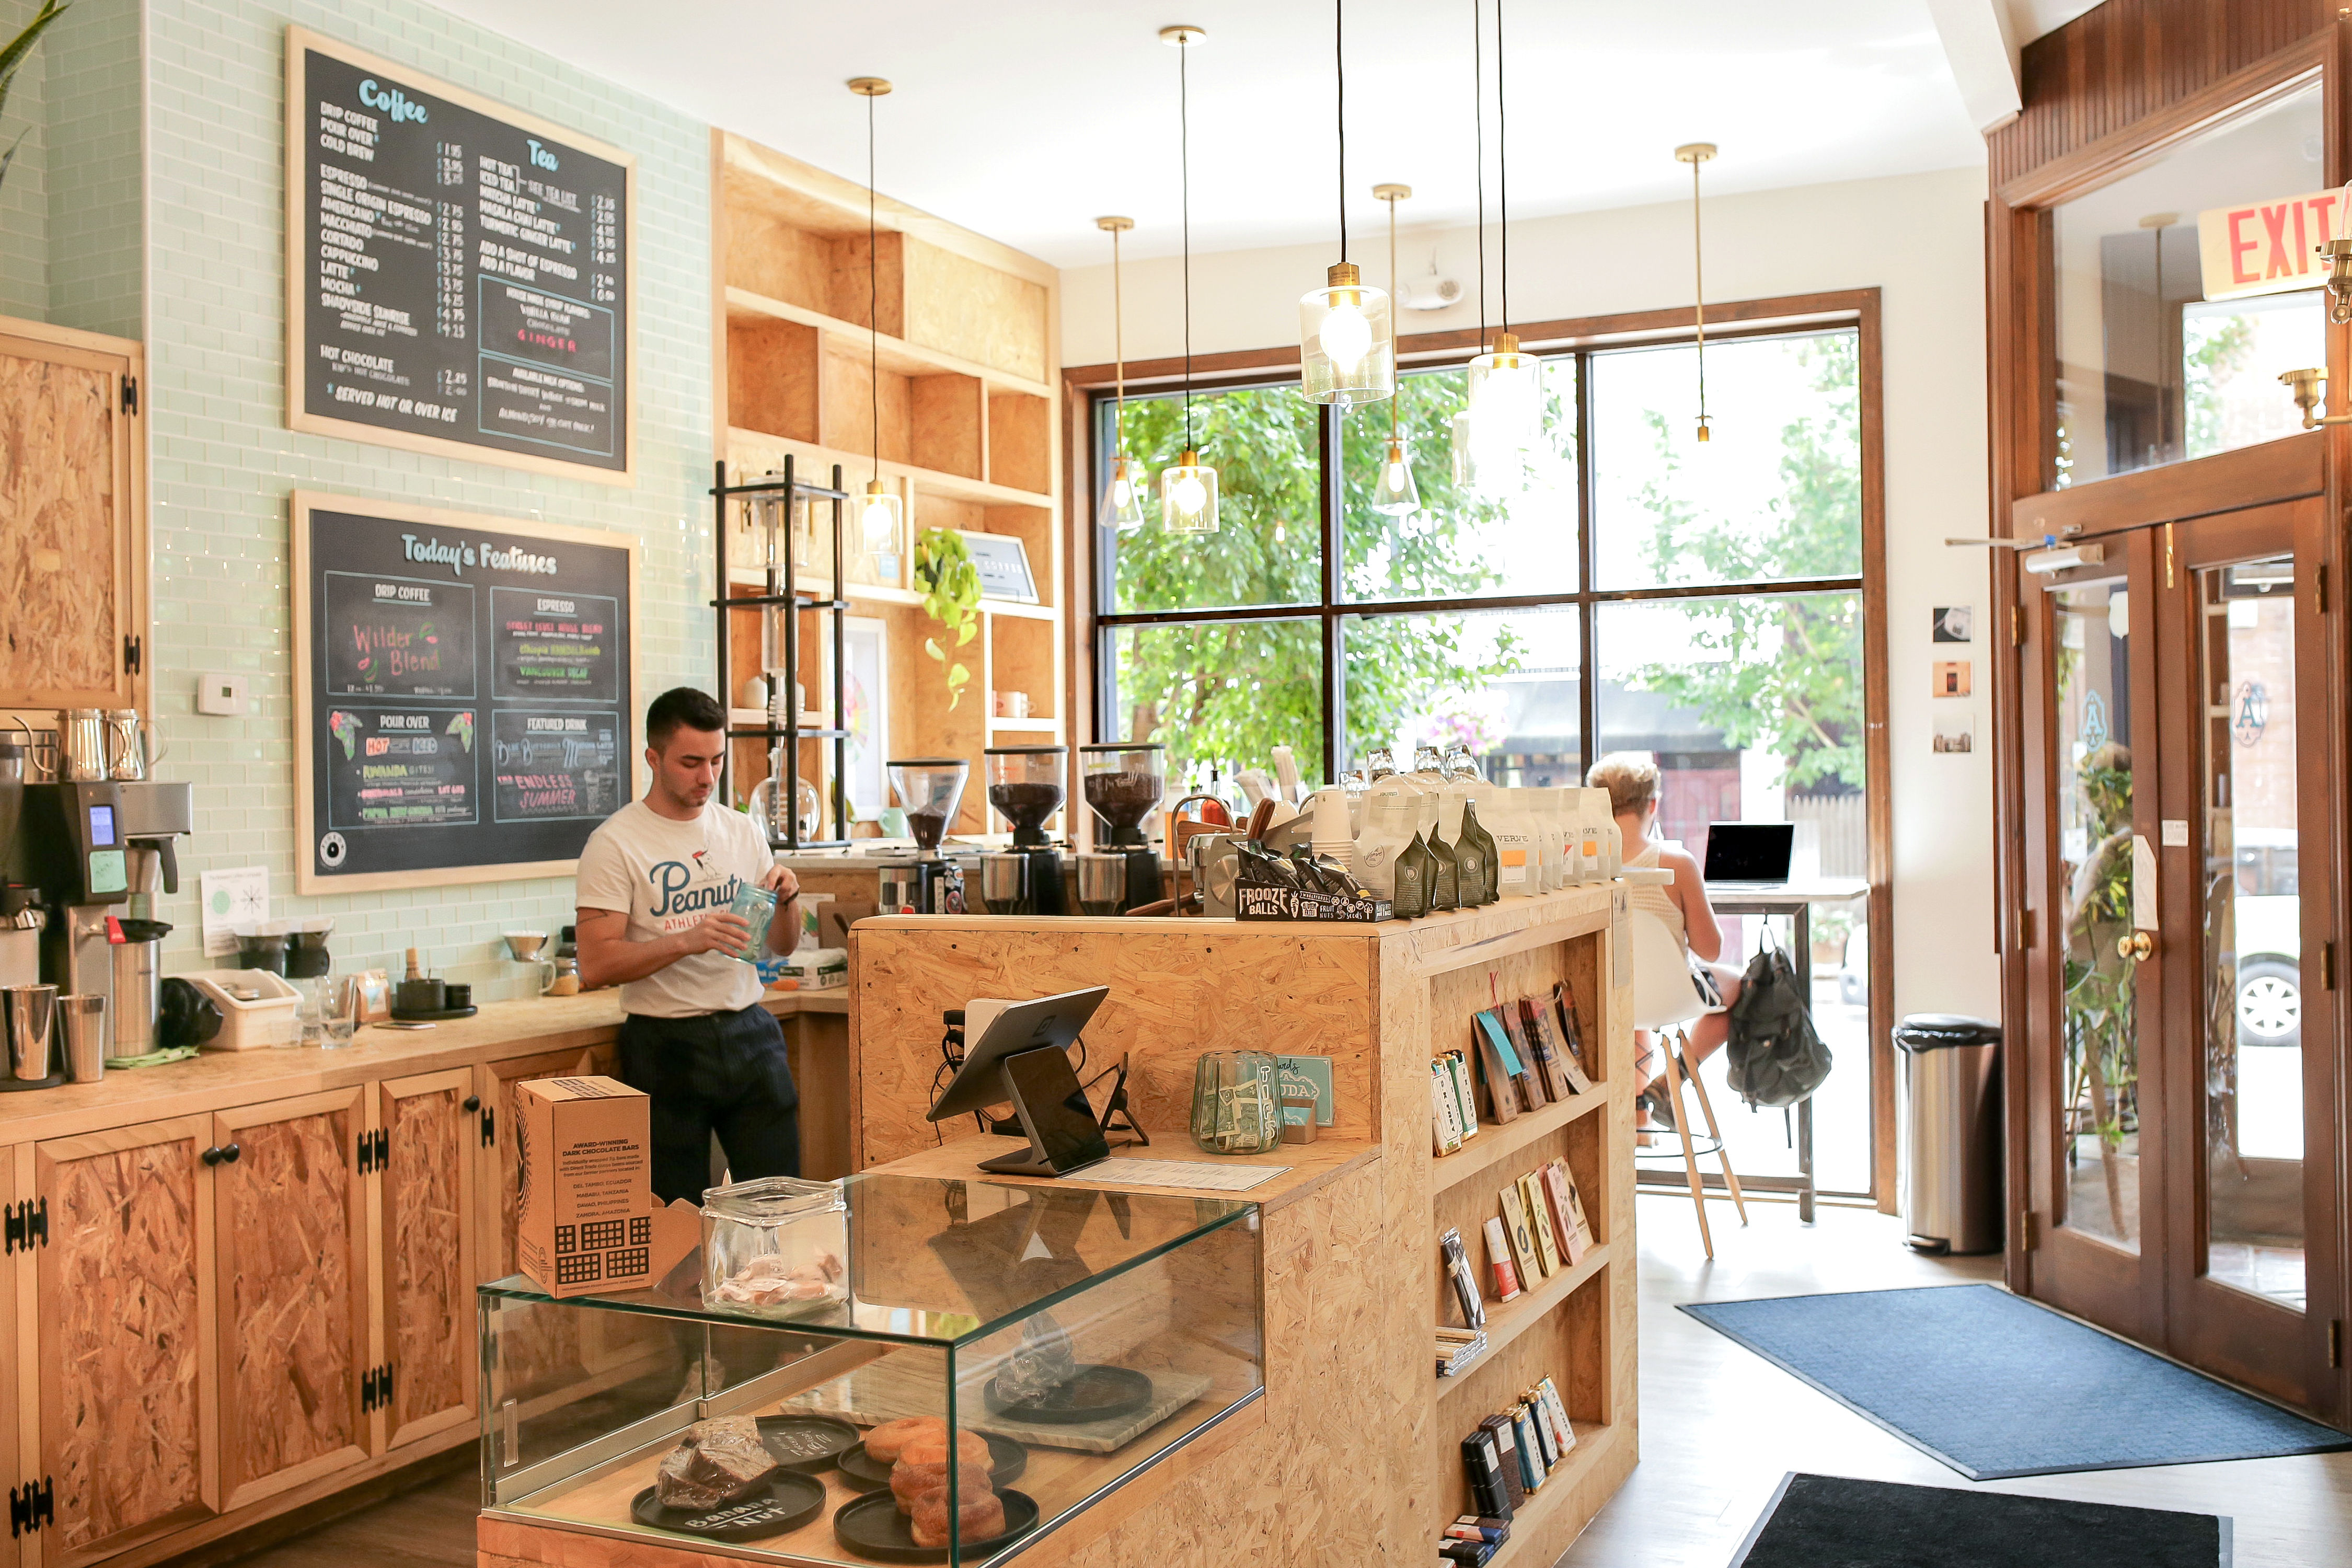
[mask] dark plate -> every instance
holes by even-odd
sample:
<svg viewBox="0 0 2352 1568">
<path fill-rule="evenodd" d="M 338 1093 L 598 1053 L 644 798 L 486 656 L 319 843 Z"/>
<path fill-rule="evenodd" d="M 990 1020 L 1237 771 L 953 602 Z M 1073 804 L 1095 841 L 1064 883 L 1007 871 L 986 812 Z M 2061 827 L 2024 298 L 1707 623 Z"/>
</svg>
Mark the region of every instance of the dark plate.
<svg viewBox="0 0 2352 1568">
<path fill-rule="evenodd" d="M 880 1562 L 925 1563 L 948 1562 L 950 1548 L 918 1546 L 913 1541 L 910 1520 L 898 1510 L 895 1498 L 887 1490 L 873 1492 L 842 1506 L 834 1517 L 834 1531 L 840 1544 L 861 1557 Z M 961 1554 L 967 1563 L 1005 1547 L 1037 1526 L 1040 1510 L 1033 1499 L 1017 1490 L 999 1492 L 1008 1529 L 992 1538 L 961 1542 Z"/>
<path fill-rule="evenodd" d="M 779 1535 L 807 1524 L 822 1511 L 827 1495 L 823 1483 L 797 1471 L 779 1471 L 771 1480 L 768 1498 L 727 1505 L 709 1511 L 687 1511 L 658 1504 L 654 1488 L 646 1488 L 632 1500 L 632 1518 L 641 1525 L 717 1541 L 744 1542 Z"/>
<path fill-rule="evenodd" d="M 862 1489 L 887 1486 L 894 1466 L 871 1458 L 861 1444 L 840 1455 L 837 1464 L 842 1478 Z M 992 1485 L 1000 1490 L 1026 1471 L 1027 1449 L 1014 1439 L 992 1434 L 983 1434 L 992 1452 L 991 1476 Z"/>
<path fill-rule="evenodd" d="M 1071 1378 L 1040 1401 L 1010 1402 L 1000 1397 L 993 1379 L 983 1390 L 990 1413 L 1011 1419 L 1050 1425 L 1075 1425 L 1118 1418 L 1148 1407 L 1155 1394 L 1149 1376 L 1129 1369 L 1100 1364 L 1081 1364 Z"/>
<path fill-rule="evenodd" d="M 478 1009 L 475 1006 L 469 1005 L 463 1008 L 412 1011 L 394 1007 L 390 1010 L 390 1017 L 396 1022 L 435 1022 L 459 1019 L 475 1016 Z"/>
<path fill-rule="evenodd" d="M 763 1446 L 786 1468 L 812 1475 L 833 1467 L 846 1449 L 857 1448 L 862 1441 L 858 1429 L 845 1421 L 816 1415 L 793 1415 L 758 1417 L 756 1424 Z"/>
</svg>

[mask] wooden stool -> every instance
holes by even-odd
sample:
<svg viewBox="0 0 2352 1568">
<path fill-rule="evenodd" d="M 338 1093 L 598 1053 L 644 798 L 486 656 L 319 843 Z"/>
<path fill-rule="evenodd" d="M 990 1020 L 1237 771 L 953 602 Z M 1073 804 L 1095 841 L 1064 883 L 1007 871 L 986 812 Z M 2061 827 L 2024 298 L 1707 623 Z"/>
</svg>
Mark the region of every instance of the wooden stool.
<svg viewBox="0 0 2352 1568">
<path fill-rule="evenodd" d="M 1680 1087 L 1686 1080 L 1695 1092 L 1729 1194 L 1744 1228 L 1748 1224 L 1742 1191 L 1730 1162 L 1702 1079 L 1690 1066 L 1685 1056 L 1686 1034 L 1676 1028 L 1669 1041 L 1661 1031 L 1659 1047 L 1666 1058 L 1662 1080 L 1665 1084 L 1706 1258 L 1715 1259 L 1706 1205 L 1707 1197 Z"/>
</svg>

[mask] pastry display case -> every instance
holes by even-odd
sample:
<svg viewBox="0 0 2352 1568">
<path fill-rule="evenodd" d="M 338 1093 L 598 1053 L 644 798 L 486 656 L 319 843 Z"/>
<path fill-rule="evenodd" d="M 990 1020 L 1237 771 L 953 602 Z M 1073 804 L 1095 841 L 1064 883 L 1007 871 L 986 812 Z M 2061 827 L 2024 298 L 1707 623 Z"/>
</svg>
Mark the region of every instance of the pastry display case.
<svg viewBox="0 0 2352 1568">
<path fill-rule="evenodd" d="M 693 1253 L 646 1290 L 553 1299 L 520 1276 L 480 1287 L 483 1497 L 486 1514 L 544 1527 L 779 1562 L 988 1563 L 1009 1557 L 1263 1394 L 1260 1212 L 1245 1202 L 874 1173 L 842 1181 L 839 1209 L 814 1205 L 824 1228 L 785 1228 L 773 1260 L 736 1241 L 722 1269 Z"/>
</svg>

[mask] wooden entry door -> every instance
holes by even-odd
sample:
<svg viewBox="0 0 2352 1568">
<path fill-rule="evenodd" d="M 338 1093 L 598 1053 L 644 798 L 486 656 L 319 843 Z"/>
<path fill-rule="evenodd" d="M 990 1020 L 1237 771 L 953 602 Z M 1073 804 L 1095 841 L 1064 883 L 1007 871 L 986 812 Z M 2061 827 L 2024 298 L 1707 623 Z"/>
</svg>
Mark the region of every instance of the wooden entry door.
<svg viewBox="0 0 2352 1568">
<path fill-rule="evenodd" d="M 2026 1028 L 2029 1209 L 2037 1223 L 2031 1293 L 2186 1361 L 2340 1421 L 2330 1342 L 2342 1313 L 2336 1229 L 2332 869 L 2340 783 L 2331 763 L 2333 687 L 2322 586 L 2325 506 L 2315 498 L 2109 532 L 2103 560 L 2043 582 L 2025 660 L 2030 854 L 2051 927 L 2032 943 Z"/>
</svg>

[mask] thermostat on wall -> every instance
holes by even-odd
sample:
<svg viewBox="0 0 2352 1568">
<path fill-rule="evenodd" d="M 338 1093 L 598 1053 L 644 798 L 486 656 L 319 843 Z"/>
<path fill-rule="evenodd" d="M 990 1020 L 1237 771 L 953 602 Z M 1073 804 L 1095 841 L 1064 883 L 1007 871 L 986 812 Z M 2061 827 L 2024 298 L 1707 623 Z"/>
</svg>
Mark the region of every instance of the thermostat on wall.
<svg viewBox="0 0 2352 1568">
<path fill-rule="evenodd" d="M 199 676 L 195 707 L 200 714 L 225 716 L 244 716 L 247 711 L 247 684 L 246 676 L 234 674 L 207 673 Z"/>
</svg>

